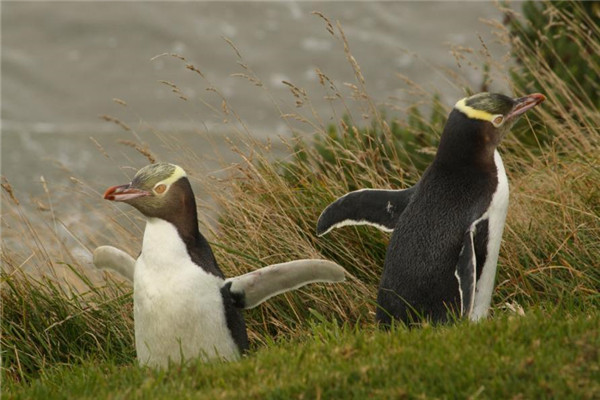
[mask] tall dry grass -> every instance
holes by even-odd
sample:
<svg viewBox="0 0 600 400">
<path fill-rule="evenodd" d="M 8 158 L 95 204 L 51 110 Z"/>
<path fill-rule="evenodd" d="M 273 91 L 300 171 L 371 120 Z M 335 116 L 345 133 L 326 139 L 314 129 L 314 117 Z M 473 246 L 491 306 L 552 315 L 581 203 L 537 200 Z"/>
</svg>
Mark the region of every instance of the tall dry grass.
<svg viewBox="0 0 600 400">
<path fill-rule="evenodd" d="M 335 260 L 348 269 L 353 278 L 336 296 L 349 302 L 324 304 L 327 308 L 318 310 L 346 321 L 370 321 L 388 237 L 372 228 L 344 228 L 318 240 L 314 234 L 314 225 L 322 209 L 338 196 L 360 187 L 397 188 L 415 183 L 424 167 L 422 155 L 431 155 L 431 148 L 423 147 L 421 152 L 406 153 L 406 143 L 395 133 L 419 127 L 422 143 L 436 141 L 444 121 L 433 113 L 431 118 L 412 115 L 418 121 L 395 122 L 401 125 L 395 130 L 374 104 L 342 29 L 322 16 L 330 33 L 338 38 L 355 73 L 354 98 L 365 103 L 362 108 L 370 111 L 368 129 L 356 127 L 351 119 L 340 119 L 335 130 L 323 129 L 315 122 L 309 125 L 315 129 L 313 138 L 287 142 L 292 154 L 286 162 L 272 163 L 259 151 L 252 154 L 251 160 L 240 165 L 239 178 L 227 180 L 227 190 L 213 192 L 221 214 L 219 242 L 242 249 L 256 258 L 270 254 L 268 261 L 278 261 L 291 257 L 317 254 Z M 517 305 L 524 308 L 539 304 L 563 304 L 579 309 L 598 306 L 600 282 L 600 203 L 599 176 L 600 112 L 591 101 L 586 102 L 576 86 L 569 86 L 548 66 L 539 47 L 553 45 L 542 33 L 536 43 L 521 43 L 502 25 L 492 24 L 498 39 L 511 47 L 523 62 L 510 70 L 496 71 L 501 75 L 530 73 L 549 100 L 536 110 L 534 118 L 525 118 L 501 147 L 512 188 L 511 202 L 499 264 L 498 285 L 494 297 L 494 308 Z M 298 325 L 280 326 L 283 319 L 300 322 L 307 314 L 298 314 L 293 304 L 304 304 L 301 296 L 295 294 L 272 302 L 261 310 L 261 325 L 270 324 L 275 328 L 291 331 Z M 552 22 L 566 25 L 584 54 L 591 38 L 595 44 L 600 38 L 599 26 L 578 24 L 567 15 L 555 10 Z M 514 87 L 515 95 L 521 95 L 528 88 Z M 344 97 L 329 85 L 335 98 Z M 295 97 L 303 91 L 300 87 L 292 91 Z M 323 75 L 322 82 L 326 85 L 332 80 Z M 311 109 L 308 99 L 302 98 L 303 104 Z M 307 116 L 297 115 L 292 117 L 300 121 Z M 475 92 L 478 88 L 466 88 L 466 92 Z M 243 266 L 243 257 L 234 263 Z M 540 140 L 549 135 L 553 140 Z M 538 139 L 524 141 L 524 137 Z"/>
</svg>

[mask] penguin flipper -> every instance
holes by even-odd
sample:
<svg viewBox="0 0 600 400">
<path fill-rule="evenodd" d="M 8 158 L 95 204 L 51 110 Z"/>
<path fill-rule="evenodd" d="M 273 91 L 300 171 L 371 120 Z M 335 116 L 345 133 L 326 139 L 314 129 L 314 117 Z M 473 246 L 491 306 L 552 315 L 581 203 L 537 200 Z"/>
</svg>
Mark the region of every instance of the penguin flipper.
<svg viewBox="0 0 600 400">
<path fill-rule="evenodd" d="M 473 309 L 476 285 L 476 257 L 474 241 L 474 237 L 476 225 L 479 221 L 475 221 L 464 235 L 463 244 L 456 267 L 455 275 L 458 281 L 459 291 L 461 306 L 461 316 L 465 317 L 470 315 Z"/>
<path fill-rule="evenodd" d="M 320 216 L 317 223 L 317 236 L 323 236 L 333 229 L 348 225 L 371 225 L 387 232 L 393 231 L 400 216 L 409 202 L 417 185 L 401 190 L 363 189 L 348 193 L 327 206 Z"/>
<path fill-rule="evenodd" d="M 93 257 L 93 263 L 96 268 L 115 271 L 132 282 L 134 278 L 135 263 L 135 259 L 123 251 L 113 246 L 100 246 L 94 250 Z"/>
<path fill-rule="evenodd" d="M 268 266 L 236 277 L 230 278 L 225 281 L 237 307 L 245 309 L 253 308 L 270 298 L 279 294 L 299 288 L 309 283 L 320 282 L 340 282 L 345 280 L 345 272 L 344 268 L 331 261 L 314 259 L 302 259 Z"/>
</svg>

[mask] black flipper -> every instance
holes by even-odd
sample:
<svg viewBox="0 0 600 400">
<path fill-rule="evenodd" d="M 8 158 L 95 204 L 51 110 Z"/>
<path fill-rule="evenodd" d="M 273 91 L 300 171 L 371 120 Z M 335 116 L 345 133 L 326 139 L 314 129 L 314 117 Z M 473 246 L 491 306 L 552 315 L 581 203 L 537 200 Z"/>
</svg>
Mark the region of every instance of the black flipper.
<svg viewBox="0 0 600 400">
<path fill-rule="evenodd" d="M 477 224 L 482 220 L 476 220 L 470 227 L 468 231 L 464 234 L 463 244 L 456 267 L 455 275 L 458 281 L 459 290 L 461 305 L 461 316 L 468 317 L 472 312 L 474 303 L 477 278 L 477 261 L 474 238 L 476 232 Z"/>
<path fill-rule="evenodd" d="M 231 292 L 231 282 L 227 282 L 220 290 L 223 299 L 226 321 L 227 325 L 232 337 L 238 348 L 239 352 L 243 355 L 248 351 L 249 345 L 245 321 L 241 311 L 237 304 L 240 300 L 240 298 Z"/>
<path fill-rule="evenodd" d="M 409 202 L 417 186 L 402 190 L 390 190 L 364 189 L 351 192 L 339 198 L 328 206 L 322 213 L 319 218 L 317 224 L 317 235 L 320 236 L 324 235 L 335 228 L 347 225 L 372 225 L 382 230 L 389 232 L 393 231 L 400 216 Z"/>
</svg>

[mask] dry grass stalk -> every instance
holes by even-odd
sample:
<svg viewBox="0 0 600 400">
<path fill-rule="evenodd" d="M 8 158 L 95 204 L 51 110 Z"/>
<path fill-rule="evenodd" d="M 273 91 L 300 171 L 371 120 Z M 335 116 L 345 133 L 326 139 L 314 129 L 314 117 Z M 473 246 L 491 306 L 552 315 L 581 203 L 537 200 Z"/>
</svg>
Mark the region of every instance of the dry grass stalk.
<svg viewBox="0 0 600 400">
<path fill-rule="evenodd" d="M 108 115 L 101 115 L 98 117 L 108 122 L 112 122 L 120 127 L 124 130 L 128 132 L 132 131 L 132 130 L 128 125 L 116 118 Z"/>
<path fill-rule="evenodd" d="M 110 157 L 103 147 L 94 137 L 90 136 L 89 138 L 94 144 L 98 150 L 105 158 L 110 159 Z"/>
<path fill-rule="evenodd" d="M 205 78 L 204 74 L 196 67 L 195 66 L 191 64 L 187 64 L 186 67 L 188 69 L 192 71 L 197 73 L 198 74 L 203 78 Z"/>
<path fill-rule="evenodd" d="M 135 142 L 129 140 L 119 139 L 118 142 L 119 143 L 127 146 L 133 148 L 141 154 L 146 157 L 146 158 L 151 164 L 156 162 L 156 158 L 155 157 L 151 152 L 147 145 L 142 146 Z"/>
<path fill-rule="evenodd" d="M 9 182 L 7 178 L 4 176 L 1 177 L 2 181 L 1 186 L 6 193 L 7 193 L 14 204 L 19 205 L 20 203 L 18 199 L 16 197 L 13 190 L 12 186 Z"/>
<path fill-rule="evenodd" d="M 127 103 L 123 100 L 118 98 L 114 98 L 111 100 L 117 104 L 124 106 L 127 106 Z"/>
</svg>

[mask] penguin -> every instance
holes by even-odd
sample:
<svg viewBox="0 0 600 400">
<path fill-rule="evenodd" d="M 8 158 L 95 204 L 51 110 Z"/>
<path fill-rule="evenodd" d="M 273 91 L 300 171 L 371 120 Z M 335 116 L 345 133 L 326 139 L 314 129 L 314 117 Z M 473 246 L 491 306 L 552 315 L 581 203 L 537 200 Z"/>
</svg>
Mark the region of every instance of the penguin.
<svg viewBox="0 0 600 400">
<path fill-rule="evenodd" d="M 487 316 L 493 291 L 501 239 L 508 207 L 509 186 L 502 160 L 497 148 L 502 139 L 521 115 L 546 99 L 542 94 L 537 93 L 517 98 L 486 92 L 461 99 L 456 103 L 447 120 L 434 160 L 414 186 L 403 190 L 387 190 L 365 189 L 351 192 L 339 198 L 324 209 L 317 222 L 317 235 L 321 236 L 340 226 L 369 224 L 392 233 L 387 250 L 377 298 L 376 320 L 385 328 L 397 319 L 409 326 L 425 321 L 436 323 L 451 322 L 461 317 L 477 321 Z"/>
<path fill-rule="evenodd" d="M 256 306 L 274 295 L 297 288 L 311 282 L 339 282 L 345 279 L 345 270 L 336 264 L 325 260 L 300 260 L 269 266 L 232 279 L 227 280 L 219 267 L 208 242 L 198 229 L 195 197 L 185 171 L 177 165 L 166 163 L 155 163 L 140 169 L 130 183 L 107 188 L 103 199 L 128 203 L 147 217 L 141 252 L 136 261 L 125 252 L 110 246 L 102 246 L 93 253 L 96 267 L 116 270 L 133 282 L 135 344 L 138 361 L 141 365 L 164 368 L 171 362 L 176 363 L 199 357 L 206 361 L 216 359 L 228 361 L 236 360 L 248 350 L 248 338 L 242 310 Z"/>
</svg>

